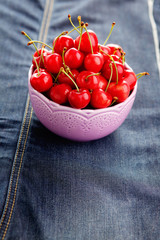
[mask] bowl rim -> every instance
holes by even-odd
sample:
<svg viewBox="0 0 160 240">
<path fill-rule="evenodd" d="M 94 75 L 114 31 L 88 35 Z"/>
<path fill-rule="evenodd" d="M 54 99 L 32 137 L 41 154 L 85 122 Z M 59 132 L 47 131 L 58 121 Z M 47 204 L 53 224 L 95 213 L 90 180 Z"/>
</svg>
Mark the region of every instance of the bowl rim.
<svg viewBox="0 0 160 240">
<path fill-rule="evenodd" d="M 112 111 L 112 110 L 120 112 L 118 111 L 125 106 L 136 94 L 138 85 L 138 83 L 137 81 L 134 87 L 134 88 L 128 98 L 123 102 L 116 105 L 105 108 L 95 109 L 77 109 L 69 106 L 61 105 L 51 100 L 41 93 L 36 90 L 31 86 L 30 81 L 31 75 L 33 71 L 33 64 L 32 64 L 29 69 L 28 76 L 28 88 L 30 88 L 32 92 L 39 97 L 44 101 L 48 103 L 51 106 L 55 108 L 56 107 L 70 111 L 78 113 L 85 113 L 89 114 L 90 113 L 94 113 L 96 114 L 108 111 Z M 130 69 L 132 68 L 130 67 L 129 67 Z M 128 63 L 127 65 L 129 66 Z M 30 90 L 29 93 L 30 95 Z"/>
</svg>

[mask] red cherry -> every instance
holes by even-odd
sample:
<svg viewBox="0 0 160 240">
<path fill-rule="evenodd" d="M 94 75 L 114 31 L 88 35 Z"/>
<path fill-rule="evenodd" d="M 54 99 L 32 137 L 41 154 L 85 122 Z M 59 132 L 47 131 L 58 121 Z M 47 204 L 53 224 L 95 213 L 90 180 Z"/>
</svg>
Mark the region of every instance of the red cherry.
<svg viewBox="0 0 160 240">
<path fill-rule="evenodd" d="M 100 72 L 104 63 L 104 58 L 102 54 L 97 52 L 98 53 L 93 53 L 93 54 L 91 53 L 87 54 L 84 60 L 84 66 L 86 70 L 96 72 L 94 73 Z"/>
<path fill-rule="evenodd" d="M 108 47 L 103 45 L 99 45 L 99 50 L 101 54 L 102 54 L 104 58 L 104 62 L 108 61 L 110 58 L 108 55 L 111 55 L 111 49 Z"/>
<path fill-rule="evenodd" d="M 96 88 L 98 88 L 99 84 L 99 77 L 97 75 L 96 76 L 94 72 L 88 71 L 82 71 L 82 73 L 81 71 L 77 77 L 76 82 L 78 86 L 78 87 L 82 88 L 86 88 L 90 90 L 92 90 Z"/>
<path fill-rule="evenodd" d="M 80 51 L 75 48 L 71 48 L 65 52 L 64 59 L 66 65 L 68 66 L 72 69 L 76 69 L 80 67 L 81 67 L 82 64 L 84 59 L 84 54 Z"/>
<path fill-rule="evenodd" d="M 91 47 L 90 42 L 88 36 L 89 34 L 93 50 L 93 52 L 97 51 L 98 51 L 98 40 L 97 36 L 95 32 L 91 30 L 89 30 L 88 29 L 88 34 L 87 33 L 87 32 L 85 32 L 82 34 L 80 46 L 80 51 L 87 52 L 87 53 L 91 53 L 92 51 L 91 52 Z M 78 49 L 80 38 L 80 36 L 78 36 L 75 40 L 75 47 Z"/>
<path fill-rule="evenodd" d="M 50 99 L 59 104 L 63 104 L 67 102 L 68 100 L 68 95 L 69 93 L 72 89 L 70 85 L 63 83 L 64 84 L 55 85 L 49 90 L 48 95 Z"/>
<path fill-rule="evenodd" d="M 66 50 L 67 50 L 74 47 L 74 41 L 72 37 L 64 35 L 60 36 L 57 40 L 56 39 L 56 37 L 53 41 L 54 49 L 55 52 L 60 54 L 61 55 L 63 51 L 64 48 L 66 48 Z M 55 44 L 54 46 L 54 42 L 56 43 Z M 55 40 L 57 41 L 55 42 L 56 41 Z"/>
<path fill-rule="evenodd" d="M 56 53 L 49 52 L 48 54 L 44 56 L 44 65 L 47 71 L 52 73 L 55 74 L 59 73 L 61 66 L 62 68 L 62 62 L 63 64 L 62 58 L 60 54 Z"/>
<path fill-rule="evenodd" d="M 123 51 L 123 50 L 121 46 L 117 44 L 107 44 L 106 47 L 110 47 L 109 48 L 111 52 L 109 53 L 112 54 L 116 55 L 120 57 L 121 55 L 121 51 L 124 52 Z M 120 52 L 120 48 L 121 50 Z"/>
<path fill-rule="evenodd" d="M 120 81 L 122 79 L 124 71 L 124 67 L 122 63 L 118 62 L 119 61 L 111 62 L 107 61 L 104 65 L 102 69 L 102 75 L 107 79 L 109 79 L 111 74 L 111 67 L 112 67 L 113 71 L 111 81 L 112 81 L 116 82 L 117 80 L 117 73 L 118 71 L 118 81 Z M 110 64 L 113 66 L 110 67 Z M 115 67 L 116 64 L 116 69 Z M 117 71 L 116 70 L 117 67 Z"/>
<path fill-rule="evenodd" d="M 129 84 L 130 88 L 130 90 L 132 90 L 136 84 L 137 80 L 136 74 L 131 70 L 127 69 L 125 70 L 124 71 L 124 75 L 122 79 L 123 80 L 124 80 Z"/>
<path fill-rule="evenodd" d="M 111 82 L 109 85 L 107 92 L 111 94 L 113 99 L 115 96 L 117 99 L 117 103 L 120 103 L 126 100 L 128 97 L 130 93 L 130 89 L 129 84 L 125 81 L 119 81 L 117 85 L 116 82 Z"/>
<path fill-rule="evenodd" d="M 68 93 L 68 98 L 70 105 L 74 108 L 80 109 L 84 108 L 89 104 L 91 97 L 89 90 L 85 89 L 79 89 L 79 91 L 76 90 L 78 89 L 73 89 L 75 90 L 70 91 L 69 95 Z"/>
<path fill-rule="evenodd" d="M 90 102 L 92 107 L 97 108 L 105 108 L 111 105 L 112 101 L 112 97 L 110 93 L 103 91 L 105 90 L 99 89 L 94 89 L 91 96 L 91 102 Z"/>
<path fill-rule="evenodd" d="M 39 92 L 43 92 L 47 91 L 51 88 L 53 84 L 52 77 L 49 73 L 43 70 L 43 71 L 40 70 L 38 74 L 38 72 L 34 72 L 31 77 L 30 82 L 32 87 Z"/>
<path fill-rule="evenodd" d="M 66 83 L 69 84 L 73 89 L 75 86 L 75 85 L 69 77 L 63 72 L 62 71 L 58 77 L 58 82 L 61 83 Z M 79 73 L 78 70 L 74 69 L 73 70 L 72 68 L 71 73 L 68 73 L 70 77 L 76 79 Z"/>
<path fill-rule="evenodd" d="M 98 76 L 99 79 L 98 88 L 105 90 L 108 84 L 108 81 L 101 75 Z"/>
<path fill-rule="evenodd" d="M 47 49 L 43 49 L 43 53 L 42 53 L 42 49 L 38 49 L 38 53 L 36 50 L 35 53 L 33 55 L 34 58 L 32 59 L 32 63 L 35 69 L 36 67 L 35 59 L 37 63 L 40 68 L 43 68 L 44 66 L 44 65 L 41 55 L 42 54 L 43 54 L 43 58 L 49 51 Z"/>
</svg>

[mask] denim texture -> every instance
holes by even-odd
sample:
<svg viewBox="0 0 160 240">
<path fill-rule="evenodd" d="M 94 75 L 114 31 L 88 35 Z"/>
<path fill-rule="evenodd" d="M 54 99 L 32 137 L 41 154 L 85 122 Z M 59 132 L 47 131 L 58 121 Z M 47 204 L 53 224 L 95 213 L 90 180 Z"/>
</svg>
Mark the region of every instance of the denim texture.
<svg viewBox="0 0 160 240">
<path fill-rule="evenodd" d="M 139 1 L 133 0 L 92 0 L 84 1 L 72 0 L 68 1 L 60 0 L 28 0 L 24 1 L 0 0 L 0 7 L 0 132 L 0 240 L 136 240 L 160 240 L 160 234 L 160 106 L 160 83 L 157 57 L 160 50 L 155 48 L 154 33 L 154 25 L 150 17 L 152 2 L 153 10 L 152 16 L 155 22 L 158 35 L 160 40 L 160 6 L 159 1 L 143 0 Z M 73 22 L 77 22 L 76 17 L 81 14 L 83 20 L 89 23 L 89 27 L 97 33 L 100 43 L 104 42 L 110 30 L 111 24 L 115 20 L 116 25 L 108 42 L 119 43 L 126 52 L 126 60 L 136 73 L 148 71 L 150 76 L 139 79 L 136 99 L 132 109 L 126 120 L 118 130 L 103 139 L 84 143 L 70 141 L 59 137 L 50 132 L 39 122 L 34 113 L 28 97 L 27 77 L 34 50 L 32 46 L 26 46 L 28 40 L 19 33 L 23 30 L 34 39 L 38 39 L 46 42 L 51 45 L 54 37 L 64 30 L 70 30 L 71 26 L 67 18 L 68 14 L 71 14 Z"/>
</svg>

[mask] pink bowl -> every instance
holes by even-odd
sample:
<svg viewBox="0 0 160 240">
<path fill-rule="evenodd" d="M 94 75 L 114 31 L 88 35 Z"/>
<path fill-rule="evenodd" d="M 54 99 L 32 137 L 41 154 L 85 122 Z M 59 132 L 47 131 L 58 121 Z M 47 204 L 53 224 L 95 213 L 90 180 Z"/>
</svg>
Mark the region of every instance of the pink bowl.
<svg viewBox="0 0 160 240">
<path fill-rule="evenodd" d="M 124 121 L 129 113 L 131 109 L 134 102 L 137 90 L 137 83 L 131 94 L 124 102 L 111 107 L 100 109 L 76 109 L 69 107 L 60 105 L 50 100 L 42 94 L 38 92 L 32 87 L 30 83 L 30 79 L 32 72 L 32 67 L 31 65 L 28 76 L 28 81 L 29 93 L 32 106 L 35 113 L 37 117 L 44 126 L 54 133 L 60 136 L 71 140 L 80 141 L 89 141 L 99 139 L 108 135 L 115 131 Z"/>
</svg>

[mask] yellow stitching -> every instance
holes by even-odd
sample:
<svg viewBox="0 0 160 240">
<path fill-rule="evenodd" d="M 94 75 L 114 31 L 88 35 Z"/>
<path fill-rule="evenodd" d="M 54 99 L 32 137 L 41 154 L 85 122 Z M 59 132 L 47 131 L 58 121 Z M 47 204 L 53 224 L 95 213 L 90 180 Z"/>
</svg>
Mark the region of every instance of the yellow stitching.
<svg viewBox="0 0 160 240">
<path fill-rule="evenodd" d="M 12 205 L 9 217 L 6 228 L 3 235 L 2 240 L 4 240 L 8 227 L 9 226 L 13 211 L 14 206 L 15 204 L 16 196 L 18 185 L 20 173 L 23 159 L 25 149 L 28 136 L 30 126 L 33 110 L 33 109 L 32 107 L 30 117 L 27 130 L 26 136 L 23 149 L 21 157 L 20 164 L 18 172 L 16 184 L 14 192 L 14 196 Z"/>
<path fill-rule="evenodd" d="M 26 136 L 22 153 L 20 163 L 17 179 L 15 188 L 14 192 L 14 196 L 12 205 L 8 221 L 3 235 L 2 240 L 4 240 L 5 237 L 9 226 L 13 211 L 13 210 L 15 203 L 16 196 L 17 192 L 18 184 L 21 168 L 24 154 L 25 149 L 28 136 L 30 125 L 33 111 L 33 107 L 31 110 L 30 117 L 28 125 L 27 132 Z M 7 210 L 10 198 L 11 189 L 12 187 L 12 185 L 11 183 L 9 193 L 7 201 L 7 205 L 4 214 L 1 224 L 2 227 L 2 224 L 6 215 Z M 27 106 L 27 110 L 25 114 L 24 122 L 22 127 L 22 131 L 24 129 L 25 121 L 26 121 L 26 117 L 28 110 L 29 102 L 29 98 L 27 99 L 28 101 Z M 21 132 L 20 140 L 19 143 L 16 156 L 15 160 L 17 158 L 19 150 L 23 132 Z M 52 7 L 50 9 L 50 13 L 51 13 L 53 8 L 53 4 L 54 0 L 52 2 Z M 51 14 L 49 14 L 47 20 L 47 24 L 50 18 Z M 48 30 L 47 28 L 47 31 L 45 31 L 44 37 L 45 39 L 45 34 L 47 34 Z M 14 171 L 13 172 L 11 182 L 12 183 L 13 181 L 13 177 Z M 44 16 L 42 22 L 43 23 L 45 19 L 44 20 Z M 14 165 L 14 169 L 15 171 L 15 163 Z M 47 25 L 46 25 L 48 29 L 48 23 Z M 43 27 L 42 29 L 41 27 L 41 33 L 42 31 Z M 44 15 L 46 15 L 45 13 Z"/>
<path fill-rule="evenodd" d="M 46 25 L 44 36 L 43 41 L 44 43 L 46 40 L 46 39 L 48 32 L 49 24 L 52 13 L 53 6 L 54 2 L 54 0 L 51 0 L 51 5 L 49 11 L 47 20 Z"/>
<path fill-rule="evenodd" d="M 26 111 L 23 124 L 21 133 L 19 143 L 17 150 L 17 152 L 15 158 L 14 167 L 13 165 L 13 170 L 10 183 L 10 187 L 7 200 L 6 207 L 3 215 L 2 220 L 0 224 L 0 229 L 1 229 L 4 219 L 5 218 L 8 207 L 9 202 L 10 198 L 11 191 L 12 187 L 13 177 L 15 169 L 16 161 L 17 161 L 17 157 L 18 155 L 21 142 L 24 129 L 24 126 L 26 122 L 26 117 L 28 112 L 29 104 L 29 99 L 30 99 L 28 96 L 27 103 Z"/>
<path fill-rule="evenodd" d="M 47 1 L 46 4 L 44 15 L 43 17 L 41 30 L 39 35 L 39 39 L 41 42 L 42 38 L 43 32 L 45 24 L 44 25 L 45 21 L 44 21 L 46 18 L 46 16 L 48 12 L 49 4 L 49 0 L 45 0 Z M 40 44 L 39 43 L 39 45 L 40 45 Z M 39 47 L 39 46 L 38 45 L 38 47 Z"/>
</svg>

